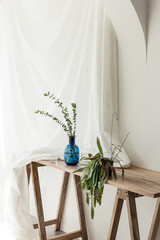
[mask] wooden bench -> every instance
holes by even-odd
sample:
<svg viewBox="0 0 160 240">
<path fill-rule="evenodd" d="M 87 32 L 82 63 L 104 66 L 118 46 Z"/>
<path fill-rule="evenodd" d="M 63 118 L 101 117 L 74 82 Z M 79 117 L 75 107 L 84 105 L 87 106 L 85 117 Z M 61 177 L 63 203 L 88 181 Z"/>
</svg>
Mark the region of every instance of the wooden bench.
<svg viewBox="0 0 160 240">
<path fill-rule="evenodd" d="M 64 161 L 59 160 L 55 163 L 48 161 L 42 160 L 44 161 L 33 162 L 27 166 L 28 179 L 29 181 L 30 171 L 31 169 L 35 200 L 36 205 L 38 220 L 38 224 L 34 224 L 34 228 L 38 228 L 39 232 L 40 240 L 47 240 L 45 227 L 49 225 L 55 224 L 55 231 L 60 231 L 61 222 L 65 201 L 67 190 L 69 175 L 74 173 L 72 172 L 79 168 L 79 166 L 70 166 L 66 165 Z M 116 236 L 124 200 L 126 201 L 128 213 L 130 230 L 131 240 L 140 240 L 139 228 L 138 223 L 136 205 L 135 198 L 146 196 L 153 198 L 157 198 L 157 202 L 148 238 L 148 240 L 155 240 L 158 227 L 160 220 L 160 173 L 158 172 L 135 167 L 131 167 L 125 170 L 125 176 L 123 180 L 121 176 L 121 171 L 117 168 L 117 180 L 112 179 L 108 180 L 108 184 L 117 187 L 117 192 L 113 209 L 112 217 L 107 239 L 112 240 L 116 239 Z M 43 209 L 39 181 L 38 172 L 38 168 L 43 166 L 47 166 L 59 169 L 63 171 L 64 175 L 58 210 L 57 214 L 57 218 L 49 221 L 44 221 Z M 48 240 L 66 240 L 75 239 L 80 237 L 84 240 L 88 239 L 86 227 L 85 217 L 82 198 L 81 186 L 77 185 L 83 173 L 79 172 L 74 174 L 74 177 L 78 202 L 79 212 L 80 230 L 79 230 L 54 237 Z"/>
</svg>

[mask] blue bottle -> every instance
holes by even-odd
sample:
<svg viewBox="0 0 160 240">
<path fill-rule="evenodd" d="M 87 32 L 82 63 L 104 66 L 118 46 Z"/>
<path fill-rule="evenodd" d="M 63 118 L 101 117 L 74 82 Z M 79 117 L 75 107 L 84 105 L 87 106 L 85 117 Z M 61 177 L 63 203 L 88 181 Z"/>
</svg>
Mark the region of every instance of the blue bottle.
<svg viewBox="0 0 160 240">
<path fill-rule="evenodd" d="M 76 165 L 79 161 L 79 148 L 76 144 L 75 146 L 75 136 L 69 136 L 69 143 L 65 149 L 64 156 L 65 163 L 68 165 Z"/>
</svg>

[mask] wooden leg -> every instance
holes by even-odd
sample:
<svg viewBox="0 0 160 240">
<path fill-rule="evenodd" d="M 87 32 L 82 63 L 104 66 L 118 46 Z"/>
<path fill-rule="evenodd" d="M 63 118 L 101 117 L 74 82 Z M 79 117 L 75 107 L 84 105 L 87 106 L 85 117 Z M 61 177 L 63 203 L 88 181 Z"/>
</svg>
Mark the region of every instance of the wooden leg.
<svg viewBox="0 0 160 240">
<path fill-rule="evenodd" d="M 121 198 L 121 195 L 123 195 L 123 190 L 119 190 L 118 188 L 117 194 L 115 200 L 113 211 L 111 222 L 111 224 L 109 229 L 108 238 L 106 239 L 111 240 L 115 240 L 116 238 L 116 236 L 118 228 L 120 218 L 121 214 L 122 207 L 123 205 L 124 199 Z"/>
<path fill-rule="evenodd" d="M 27 176 L 28 178 L 28 184 L 29 186 L 30 179 L 30 175 L 31 171 L 30 164 L 26 165 Z"/>
<path fill-rule="evenodd" d="M 130 228 L 131 240 L 140 240 L 139 228 L 138 224 L 137 213 L 135 199 L 135 194 L 131 192 L 128 191 L 126 194 L 126 199 L 128 214 Z"/>
<path fill-rule="evenodd" d="M 31 171 L 32 175 L 33 187 L 34 193 L 37 213 L 38 219 L 38 224 L 40 240 L 47 240 L 46 235 L 45 225 L 44 220 L 43 207 L 42 205 L 41 194 L 39 181 L 38 170 L 37 166 L 38 166 L 36 162 L 32 162 L 31 165 Z"/>
<path fill-rule="evenodd" d="M 55 226 L 55 231 L 59 231 L 60 229 L 62 217 L 63 212 L 64 208 L 65 201 L 66 197 L 67 189 L 69 177 L 70 174 L 68 172 L 64 172 L 64 174 L 62 186 L 60 198 L 58 210 L 57 215 L 57 222 Z"/>
<path fill-rule="evenodd" d="M 156 238 L 156 236 L 158 228 L 160 221 L 160 198 L 158 198 L 157 201 L 153 217 L 151 226 L 149 234 L 148 240 L 155 240 Z"/>
<path fill-rule="evenodd" d="M 84 210 L 83 204 L 82 193 L 81 188 L 81 184 L 79 184 L 80 180 L 80 177 L 76 175 L 74 175 L 75 184 L 76 188 L 77 196 L 78 203 L 79 217 L 80 225 L 80 229 L 82 232 L 82 240 L 88 240 L 86 225 Z"/>
</svg>

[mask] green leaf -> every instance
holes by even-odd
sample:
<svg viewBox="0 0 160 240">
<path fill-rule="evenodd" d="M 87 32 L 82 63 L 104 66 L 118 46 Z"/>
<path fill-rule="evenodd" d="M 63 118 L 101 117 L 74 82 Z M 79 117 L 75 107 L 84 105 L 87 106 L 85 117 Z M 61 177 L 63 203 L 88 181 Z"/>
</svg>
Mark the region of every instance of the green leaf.
<svg viewBox="0 0 160 240">
<path fill-rule="evenodd" d="M 101 153 L 98 153 L 94 155 L 93 158 L 94 159 L 101 157 Z"/>
<path fill-rule="evenodd" d="M 86 167 L 85 168 L 81 168 L 74 171 L 73 172 L 73 173 L 82 172 Z"/>
<path fill-rule="evenodd" d="M 102 186 L 103 188 L 108 179 L 108 176 L 105 176 L 104 180 L 102 182 Z"/>
<path fill-rule="evenodd" d="M 49 96 L 50 94 L 50 92 L 46 93 L 44 93 L 44 96 Z"/>
<path fill-rule="evenodd" d="M 97 185 L 96 178 L 97 169 L 95 169 L 92 176 L 92 185 L 95 187 Z"/>
<path fill-rule="evenodd" d="M 98 196 L 97 197 L 99 205 L 101 205 L 102 198 L 104 187 L 100 188 L 98 188 Z"/>
<path fill-rule="evenodd" d="M 81 184 L 81 189 L 84 190 L 85 190 L 86 186 L 86 184 L 84 183 Z"/>
<path fill-rule="evenodd" d="M 89 206 L 89 195 L 87 191 L 86 196 L 86 202 Z"/>
<path fill-rule="evenodd" d="M 89 160 L 91 159 L 87 157 L 83 157 L 79 160 Z"/>
<path fill-rule="evenodd" d="M 71 106 L 74 108 L 76 108 L 76 104 L 75 103 L 71 103 Z"/>
<path fill-rule="evenodd" d="M 100 179 L 101 179 L 104 173 L 104 165 L 102 165 L 102 166 L 99 171 L 100 171 L 99 178 Z"/>
<path fill-rule="evenodd" d="M 92 154 L 90 152 L 88 155 L 88 158 L 92 158 Z"/>
<path fill-rule="evenodd" d="M 93 194 L 91 197 L 91 217 L 93 220 L 94 216 L 94 203 Z"/>
<path fill-rule="evenodd" d="M 103 157 L 103 152 L 100 142 L 99 138 L 97 136 L 97 146 L 99 150 L 99 151 Z"/>
<path fill-rule="evenodd" d="M 102 166 L 102 162 L 103 161 L 99 160 L 99 165 Z"/>
<path fill-rule="evenodd" d="M 90 181 L 87 181 L 86 180 L 85 185 L 86 190 L 90 190 Z"/>
</svg>

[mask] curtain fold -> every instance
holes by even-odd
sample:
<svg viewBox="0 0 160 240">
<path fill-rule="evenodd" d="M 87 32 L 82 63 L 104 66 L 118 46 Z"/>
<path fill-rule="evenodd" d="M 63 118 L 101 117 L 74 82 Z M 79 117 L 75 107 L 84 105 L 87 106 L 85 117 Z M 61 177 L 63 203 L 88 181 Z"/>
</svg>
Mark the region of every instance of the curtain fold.
<svg viewBox="0 0 160 240">
<path fill-rule="evenodd" d="M 105 152 L 109 151 L 110 143 L 110 133 L 112 114 L 118 111 L 118 89 L 117 66 L 117 42 L 113 27 L 104 10 L 99 0 L 29 0 L 25 1 L 21 0 L 0 0 L 0 34 L 3 38 L 0 38 L 0 129 L 1 133 L 0 140 L 0 193 L 2 197 L 0 199 L 0 219 L 5 219 L 4 211 L 6 204 L 6 200 L 4 203 L 5 183 L 10 176 L 9 171 L 10 166 L 15 167 L 17 159 L 12 157 L 14 153 L 23 152 L 30 154 L 35 151 L 41 153 L 42 148 L 46 154 L 47 150 L 57 155 L 61 155 L 68 141 L 66 134 L 63 131 L 56 123 L 42 116 L 38 116 L 34 112 L 38 109 L 50 112 L 62 119 L 59 109 L 48 99 L 42 96 L 44 92 L 51 91 L 68 107 L 71 102 L 77 102 L 77 132 L 76 142 L 79 147 L 81 152 L 96 151 L 96 136 L 100 138 Z M 131 164 L 124 150 L 119 157 L 122 165 L 127 166 Z M 115 142 L 119 142 L 118 127 L 118 120 L 115 121 L 113 136 Z M 21 166 L 25 163 L 23 156 Z"/>
</svg>

